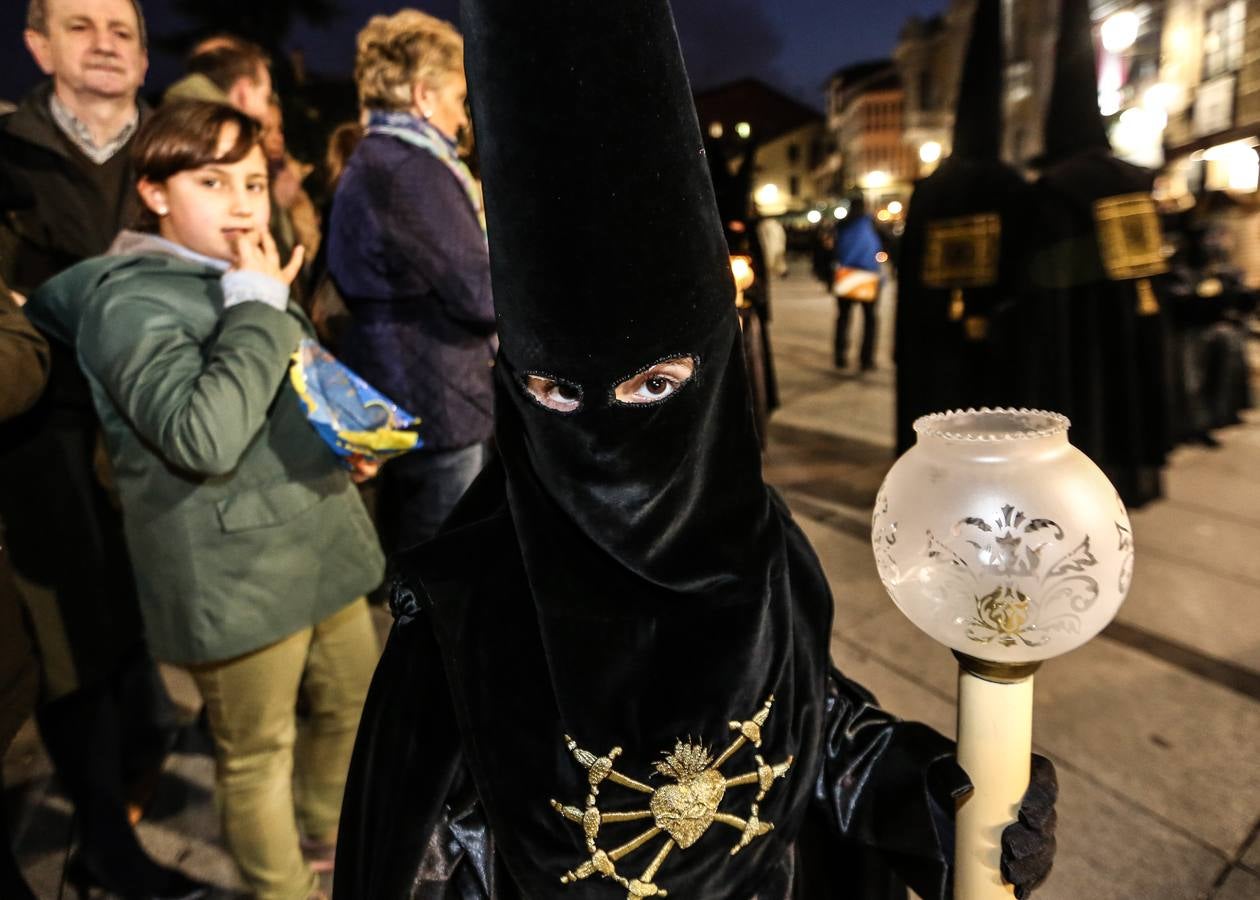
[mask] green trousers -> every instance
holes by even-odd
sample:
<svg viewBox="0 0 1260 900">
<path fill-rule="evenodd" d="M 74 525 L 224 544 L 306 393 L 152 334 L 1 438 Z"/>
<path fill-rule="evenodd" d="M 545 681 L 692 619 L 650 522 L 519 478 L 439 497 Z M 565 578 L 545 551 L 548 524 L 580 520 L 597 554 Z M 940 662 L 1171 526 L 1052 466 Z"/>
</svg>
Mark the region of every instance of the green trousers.
<svg viewBox="0 0 1260 900">
<path fill-rule="evenodd" d="M 366 603 L 361 598 L 318 624 L 239 658 L 189 668 L 203 698 L 216 747 L 218 797 L 225 838 L 247 884 L 258 900 L 304 900 L 316 890 L 317 879 L 302 857 L 299 836 L 326 843 L 335 839 L 346 775 L 363 703 L 380 651 Z M 299 729 L 296 710 L 300 695 L 309 714 Z"/>
</svg>

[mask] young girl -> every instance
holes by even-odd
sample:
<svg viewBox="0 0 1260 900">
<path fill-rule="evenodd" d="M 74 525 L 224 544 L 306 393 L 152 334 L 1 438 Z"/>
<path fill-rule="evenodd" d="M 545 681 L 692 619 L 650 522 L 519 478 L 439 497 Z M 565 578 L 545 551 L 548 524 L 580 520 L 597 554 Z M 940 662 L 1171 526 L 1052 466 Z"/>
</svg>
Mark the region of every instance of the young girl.
<svg viewBox="0 0 1260 900">
<path fill-rule="evenodd" d="M 302 264 L 301 249 L 283 266 L 268 231 L 268 170 L 255 121 L 226 106 L 184 101 L 163 108 L 142 127 L 134 151 L 145 215 L 142 232 L 123 232 L 108 255 L 84 262 L 45 285 L 29 303 L 33 320 L 75 348 L 101 418 L 116 478 L 150 644 L 157 658 L 189 669 L 204 699 L 217 750 L 217 779 L 225 836 L 250 888 L 262 900 L 302 900 L 317 893 L 317 880 L 299 844 L 330 845 L 334 839 L 348 757 L 378 647 L 362 595 L 381 580 L 384 559 L 352 481 L 309 424 L 286 376 L 290 356 L 311 325 L 289 297 L 289 286 Z M 299 742 L 294 718 L 300 687 L 310 708 L 310 723 Z"/>
</svg>

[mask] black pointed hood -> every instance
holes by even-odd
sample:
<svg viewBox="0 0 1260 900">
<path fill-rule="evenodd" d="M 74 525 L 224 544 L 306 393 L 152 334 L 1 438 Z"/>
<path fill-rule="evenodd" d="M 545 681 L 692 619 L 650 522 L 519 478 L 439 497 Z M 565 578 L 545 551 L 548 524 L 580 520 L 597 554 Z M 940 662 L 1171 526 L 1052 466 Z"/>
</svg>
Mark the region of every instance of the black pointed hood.
<svg viewBox="0 0 1260 900">
<path fill-rule="evenodd" d="M 969 42 L 961 76 L 955 118 L 951 155 L 958 158 L 981 159 L 996 159 L 1000 157 L 1003 120 L 1002 110 L 1004 69 L 1001 12 L 1001 0 L 977 0 Z"/>
<path fill-rule="evenodd" d="M 695 598 L 731 582 L 748 561 L 744 552 L 700 536 L 723 516 L 763 529 L 769 517 L 740 354 L 729 260 L 688 81 L 666 0 L 609 4 L 575 1 L 478 0 L 464 4 L 469 84 L 478 131 L 501 347 L 497 411 L 510 492 L 521 492 L 521 527 L 554 531 L 573 526 L 609 570 L 606 580 L 629 576 L 625 591 L 644 599 L 656 591 Z M 671 397 L 638 407 L 616 401 L 614 386 L 666 358 L 693 357 L 696 374 Z M 521 386 L 531 373 L 581 390 L 581 408 L 565 414 L 541 407 Z"/>
<path fill-rule="evenodd" d="M 1098 103 L 1096 51 L 1093 42 L 1089 0 L 1063 0 L 1060 15 L 1059 34 L 1056 47 L 1054 77 L 1044 128 L 1042 163 L 1049 165 L 1083 150 L 1098 149 L 1111 151 Z"/>
<path fill-rule="evenodd" d="M 669 337 L 702 333 L 731 314 L 733 290 L 702 141 L 672 21 L 664 2 L 646 3 L 465 3 L 464 17 L 475 118 L 494 126 L 478 136 L 492 246 L 492 271 L 504 354 L 518 367 L 560 366 L 597 377 L 641 364 L 639 350 L 666 345 Z M 617 249 L 633 242 L 633 258 L 618 258 Z"/>
</svg>

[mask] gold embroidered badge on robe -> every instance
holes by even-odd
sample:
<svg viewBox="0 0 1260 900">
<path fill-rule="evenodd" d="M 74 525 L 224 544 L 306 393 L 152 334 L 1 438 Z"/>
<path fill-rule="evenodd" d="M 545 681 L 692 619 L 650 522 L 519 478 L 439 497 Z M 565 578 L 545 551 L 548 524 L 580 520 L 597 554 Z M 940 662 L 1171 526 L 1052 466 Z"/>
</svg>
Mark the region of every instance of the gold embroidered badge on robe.
<svg viewBox="0 0 1260 900">
<path fill-rule="evenodd" d="M 995 211 L 977 214 L 934 221 L 928 224 L 922 274 L 923 283 L 930 288 L 947 289 L 989 287 L 997 283 L 1001 241 L 1001 219 Z M 962 318 L 961 308 L 958 315 L 950 317 L 956 321 Z"/>
<path fill-rule="evenodd" d="M 1167 265 L 1156 206 L 1151 196 L 1143 192 L 1104 198 L 1094 202 L 1094 214 L 1102 263 L 1108 278 L 1112 280 L 1126 280 L 1152 277 L 1167 271 Z"/>
<path fill-rule="evenodd" d="M 582 826 L 589 859 L 561 877 L 565 885 L 597 874 L 627 889 L 627 900 L 669 895 L 653 879 L 673 849 L 686 850 L 703 837 L 715 822 L 739 831 L 739 838 L 729 852 L 734 855 L 775 826 L 759 817 L 759 805 L 776 780 L 785 776 L 793 763 L 793 757 L 772 766 L 756 753 L 757 770 L 728 778 L 721 773 L 721 768 L 748 743 L 759 750 L 762 742 L 762 729 L 770 714 L 774 699 L 772 695 L 750 720 L 728 723 L 737 736 L 715 760 L 706 746 L 678 740 L 673 750 L 655 765 L 656 772 L 671 782 L 655 789 L 618 771 L 613 765 L 623 751 L 617 746 L 601 757 L 579 747 L 571 737 L 565 736 L 566 746 L 586 771 L 590 790 L 584 807 L 570 806 L 551 800 L 551 805 L 563 817 Z M 598 805 L 601 785 L 606 781 L 649 796 L 648 808 L 623 812 L 603 812 Z M 604 825 L 651 820 L 651 826 L 613 849 L 603 849 L 596 842 Z M 617 862 L 660 836 L 665 838 L 651 861 L 637 877 L 627 878 L 618 871 Z M 729 789 L 752 784 L 758 789 L 744 818 L 719 810 Z"/>
</svg>

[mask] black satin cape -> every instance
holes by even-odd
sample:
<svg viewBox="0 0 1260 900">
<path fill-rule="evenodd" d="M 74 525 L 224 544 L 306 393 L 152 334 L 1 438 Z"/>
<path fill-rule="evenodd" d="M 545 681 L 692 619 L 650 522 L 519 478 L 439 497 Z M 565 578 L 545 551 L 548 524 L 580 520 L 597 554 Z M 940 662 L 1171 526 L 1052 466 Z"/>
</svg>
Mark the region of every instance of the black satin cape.
<svg viewBox="0 0 1260 900">
<path fill-rule="evenodd" d="M 628 890 L 597 875 L 563 885 L 560 877 L 590 859 L 581 827 L 551 805 L 584 806 L 591 784 L 566 741 L 599 757 L 620 748 L 616 770 L 655 789 L 666 783 L 653 767 L 682 740 L 704 746 L 716 757 L 732 740 L 731 724 L 750 720 L 774 696 L 758 749 L 748 744 L 720 767 L 727 778 L 793 760 L 760 801 L 758 818 L 775 826 L 732 856 L 740 831 L 716 821 L 693 844 L 666 857 L 653 882 L 676 897 L 782 900 L 853 852 L 880 850 L 925 897 L 938 897 L 943 879 L 941 821 L 925 782 L 931 762 L 950 756 L 952 744 L 923 726 L 898 723 L 871 705 L 858 687 L 828 676 L 832 600 L 819 563 L 784 508 L 762 480 L 727 253 L 669 5 L 663 0 L 607 5 L 578 0 L 466 0 L 462 7 L 469 83 L 481 159 L 501 349 L 494 369 L 497 460 L 477 479 L 435 539 L 398 558 L 401 610 L 368 698 L 347 787 L 337 858 L 336 900 L 419 896 L 619 900 Z M 665 359 L 693 359 L 694 375 L 667 397 L 633 405 L 617 400 L 615 386 Z M 858 886 L 867 865 L 850 865 L 809 896 L 879 896 L 891 877 L 882 860 L 866 856 L 878 885 L 873 895 Z M 543 407 L 522 385 L 530 374 L 563 381 L 582 401 L 569 413 Z M 602 813 L 644 810 L 647 796 L 606 780 L 598 792 Z M 609 851 L 653 826 L 651 820 L 602 823 L 597 846 Z M 661 834 L 615 863 L 620 876 L 639 878 L 667 839 Z M 719 811 L 748 817 L 756 786 L 729 786 Z M 810 817 L 819 821 L 821 853 L 802 856 Z M 608 248 L 622 248 L 625 265 L 609 268 Z"/>
</svg>

